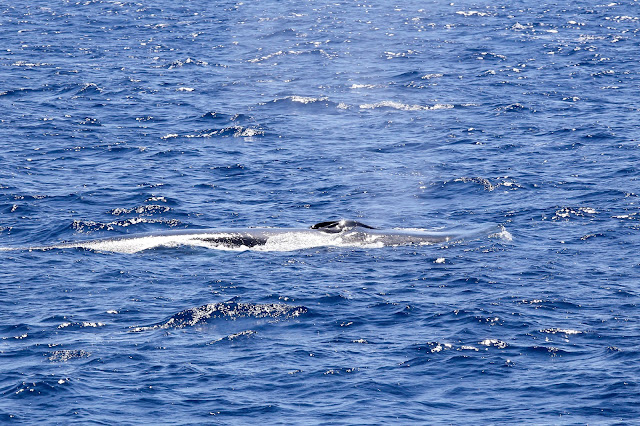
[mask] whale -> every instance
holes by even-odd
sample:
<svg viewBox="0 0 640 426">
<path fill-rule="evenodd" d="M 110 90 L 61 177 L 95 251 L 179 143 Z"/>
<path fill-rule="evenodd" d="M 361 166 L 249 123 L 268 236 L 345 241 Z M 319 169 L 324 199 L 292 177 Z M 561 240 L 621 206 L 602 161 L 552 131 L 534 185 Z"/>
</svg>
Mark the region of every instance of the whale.
<svg viewBox="0 0 640 426">
<path fill-rule="evenodd" d="M 65 242 L 49 246 L 29 247 L 28 250 L 42 250 L 76 248 L 105 252 L 113 252 L 132 253 L 160 247 L 197 246 L 225 250 L 287 251 L 317 247 L 365 247 L 370 248 L 392 246 L 440 244 L 481 237 L 499 236 L 505 229 L 498 225 L 469 229 L 441 231 L 433 231 L 421 229 L 380 229 L 355 220 L 342 219 L 330 221 L 320 222 L 306 228 L 233 228 L 211 229 L 187 229 L 146 234 L 134 234 L 115 237 L 81 241 Z"/>
</svg>

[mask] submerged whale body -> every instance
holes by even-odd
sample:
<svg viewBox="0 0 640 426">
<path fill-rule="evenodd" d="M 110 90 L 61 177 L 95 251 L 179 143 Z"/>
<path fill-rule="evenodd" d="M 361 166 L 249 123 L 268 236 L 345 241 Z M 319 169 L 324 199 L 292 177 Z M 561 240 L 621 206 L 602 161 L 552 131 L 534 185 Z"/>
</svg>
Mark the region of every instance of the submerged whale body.
<svg viewBox="0 0 640 426">
<path fill-rule="evenodd" d="M 295 236 L 303 238 L 308 237 L 312 240 L 316 237 L 325 235 L 331 238 L 324 240 L 334 242 L 338 245 L 373 244 L 378 243 L 382 245 L 432 244 L 450 241 L 452 236 L 442 233 L 434 233 L 404 232 L 400 230 L 388 231 L 379 230 L 371 226 L 352 220 L 340 220 L 316 223 L 308 229 L 301 229 L 251 228 L 244 230 L 239 230 L 230 234 L 195 237 L 208 243 L 224 245 L 230 247 L 243 247 L 252 248 L 258 246 L 266 246 L 270 240 L 276 240 L 285 236 L 290 239 Z"/>
<path fill-rule="evenodd" d="M 303 236 L 313 234 L 304 229 L 286 229 L 267 228 L 263 229 L 257 228 L 250 228 L 246 230 L 240 230 L 230 235 L 224 235 L 200 238 L 201 240 L 210 243 L 220 244 L 231 247 L 246 247 L 250 248 L 267 244 L 269 238 L 284 233 L 297 233 Z M 340 220 L 338 221 L 321 222 L 311 226 L 309 229 L 328 234 L 338 234 L 352 231 L 356 228 L 371 229 L 375 228 L 353 220 Z M 355 235 L 349 235 L 351 240 Z"/>
<path fill-rule="evenodd" d="M 195 246 L 226 250 L 288 251 L 318 247 L 372 247 L 439 244 L 466 239 L 499 235 L 506 232 L 503 227 L 493 225 L 488 227 L 445 232 L 441 231 L 429 231 L 417 229 L 397 229 L 383 230 L 352 220 L 337 220 L 317 223 L 308 228 L 258 228 L 181 230 L 152 234 L 137 234 L 111 238 L 64 243 L 51 246 L 28 248 L 38 250 L 80 248 L 101 251 L 132 253 L 159 247 Z"/>
</svg>

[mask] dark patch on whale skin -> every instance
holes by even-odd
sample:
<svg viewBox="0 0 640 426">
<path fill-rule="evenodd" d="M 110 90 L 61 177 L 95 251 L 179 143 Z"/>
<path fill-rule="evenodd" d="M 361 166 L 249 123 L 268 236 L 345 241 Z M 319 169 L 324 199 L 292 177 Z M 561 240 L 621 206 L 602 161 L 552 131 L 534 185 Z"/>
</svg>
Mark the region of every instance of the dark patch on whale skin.
<svg viewBox="0 0 640 426">
<path fill-rule="evenodd" d="M 337 233 L 357 227 L 360 227 L 368 229 L 377 229 L 373 227 L 353 220 L 340 220 L 338 221 L 332 221 L 322 222 L 312 225 L 309 229 L 317 229 L 324 232 L 331 233 Z"/>
<path fill-rule="evenodd" d="M 201 240 L 209 243 L 227 246 L 230 247 L 238 247 L 242 246 L 249 247 L 253 247 L 267 244 L 267 238 L 262 238 L 254 236 L 248 235 L 231 235 L 229 236 L 211 237 L 205 238 L 201 238 Z"/>
</svg>

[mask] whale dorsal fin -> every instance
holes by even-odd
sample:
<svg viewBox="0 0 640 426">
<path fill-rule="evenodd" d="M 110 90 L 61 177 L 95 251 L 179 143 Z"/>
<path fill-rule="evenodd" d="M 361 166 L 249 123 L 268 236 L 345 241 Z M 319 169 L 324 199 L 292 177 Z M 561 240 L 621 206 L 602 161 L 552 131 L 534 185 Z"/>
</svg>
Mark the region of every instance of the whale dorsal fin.
<svg viewBox="0 0 640 426">
<path fill-rule="evenodd" d="M 335 233 L 341 232 L 345 230 L 354 228 L 359 227 L 370 229 L 375 229 L 375 228 L 357 221 L 351 220 L 344 220 L 334 221 L 321 222 L 311 226 L 311 229 L 316 229 L 320 230 L 324 232 Z"/>
</svg>

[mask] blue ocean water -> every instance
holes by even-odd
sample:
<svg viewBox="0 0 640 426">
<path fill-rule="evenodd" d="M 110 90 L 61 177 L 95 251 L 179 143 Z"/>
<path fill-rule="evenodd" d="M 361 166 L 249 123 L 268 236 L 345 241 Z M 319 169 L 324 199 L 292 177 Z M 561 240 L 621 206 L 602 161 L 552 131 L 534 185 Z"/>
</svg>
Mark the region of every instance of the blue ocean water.
<svg viewBox="0 0 640 426">
<path fill-rule="evenodd" d="M 635 1 L 574 2 L 368 1 L 90 1 L 18 2 L 0 5 L 0 317 L 0 421 L 20 423 L 196 423 L 245 424 L 256 419 L 269 423 L 629 423 L 640 417 L 639 246 L 639 100 L 640 5 Z M 325 247 L 272 251 L 166 246 L 127 254 L 82 249 L 20 250 L 62 242 L 183 229 L 250 227 L 299 227 L 349 217 L 377 227 L 435 229 L 502 225 L 513 238 L 474 238 L 443 245 L 383 247 Z"/>
</svg>

